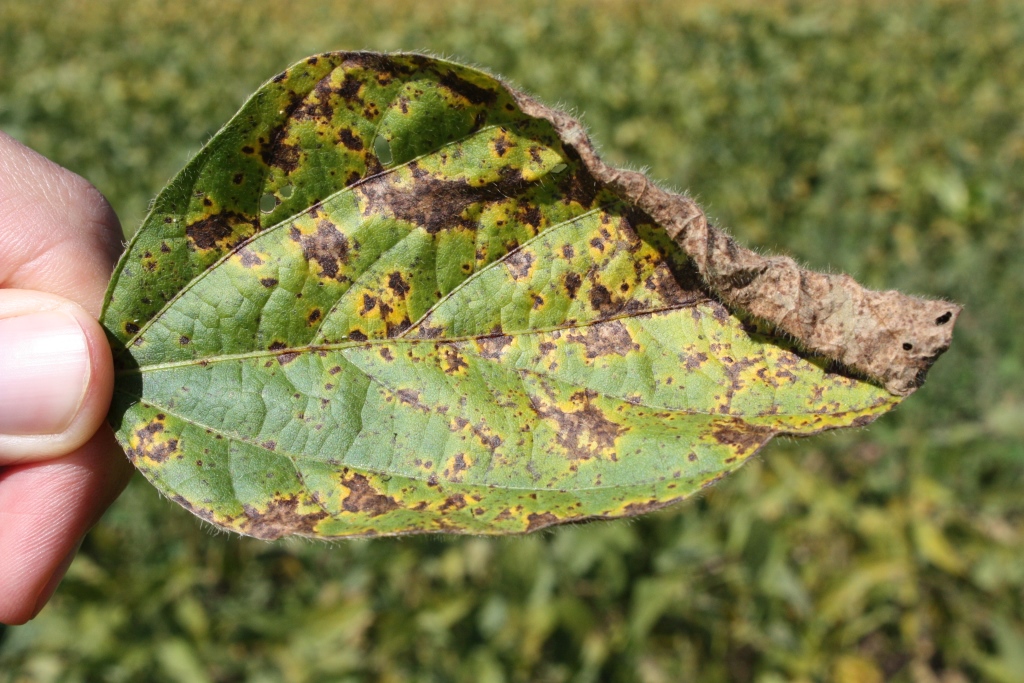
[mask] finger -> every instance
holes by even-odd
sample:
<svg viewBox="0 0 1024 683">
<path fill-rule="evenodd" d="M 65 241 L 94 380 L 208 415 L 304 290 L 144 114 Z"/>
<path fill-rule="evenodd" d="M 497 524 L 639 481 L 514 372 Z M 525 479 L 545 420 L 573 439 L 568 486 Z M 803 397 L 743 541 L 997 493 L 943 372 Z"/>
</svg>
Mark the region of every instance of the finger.
<svg viewBox="0 0 1024 683">
<path fill-rule="evenodd" d="M 102 195 L 82 177 L 62 168 L 0 131 L 0 287 L 30 289 L 54 293 L 77 302 L 94 316 L 98 316 L 109 275 L 122 249 L 122 234 L 118 219 Z"/>
<path fill-rule="evenodd" d="M 73 454 L 57 460 L 9 467 L 0 472 L 0 563 L 0 623 L 19 624 L 31 619 L 48 600 L 59 583 L 84 535 L 127 484 L 133 470 L 125 457 L 110 458 L 118 449 L 110 427 L 104 427 L 87 443 Z"/>
<path fill-rule="evenodd" d="M 35 311 L 60 315 L 41 320 L 15 322 L 26 315 L 24 293 L 4 292 L 5 308 L 0 323 L 7 325 L 6 335 L 0 330 L 0 343 L 49 324 L 53 338 L 63 338 L 71 349 L 62 372 L 52 366 L 57 353 L 35 353 L 36 362 L 48 367 L 49 381 L 47 389 L 35 387 L 37 406 L 45 390 L 59 390 L 65 410 L 76 414 L 58 435 L 15 434 L 6 439 L 7 460 L 19 459 L 23 462 L 0 469 L 0 622 L 22 623 L 36 614 L 57 586 L 83 536 L 126 485 L 132 469 L 105 425 L 81 446 L 75 448 L 103 418 L 109 397 L 110 366 L 109 349 L 94 318 L 99 315 L 107 280 L 121 250 L 122 235 L 117 217 L 100 193 L 81 177 L 56 165 L 0 132 L 0 287 L 46 292 L 62 297 L 59 304 L 37 300 Z M 88 377 L 81 381 L 81 404 L 75 413 L 73 381 L 57 382 L 55 376 L 80 377 L 72 359 L 76 353 L 87 357 Z M 71 452 L 59 459 L 28 463 L 24 440 L 35 438 L 33 453 Z M 35 430 L 47 420 L 21 415 L 12 431 L 26 431 L 26 423 L 35 420 Z M 85 342 L 75 342 L 77 332 L 68 324 L 60 334 L 58 321 L 77 323 Z M 26 409 L 9 401 L 0 411 Z M 60 429 L 59 420 L 50 415 L 49 430 Z M 31 353 L 31 341 L 22 343 L 20 353 Z M 0 369 L 0 381 L 12 374 L 7 367 Z M 0 349 L 0 358 L 14 355 Z"/>
<path fill-rule="evenodd" d="M 55 457 L 69 453 L 86 442 L 102 424 L 109 408 L 113 387 L 113 369 L 110 349 L 103 328 L 78 304 L 54 295 L 31 290 L 0 290 L 0 466 Z"/>
</svg>

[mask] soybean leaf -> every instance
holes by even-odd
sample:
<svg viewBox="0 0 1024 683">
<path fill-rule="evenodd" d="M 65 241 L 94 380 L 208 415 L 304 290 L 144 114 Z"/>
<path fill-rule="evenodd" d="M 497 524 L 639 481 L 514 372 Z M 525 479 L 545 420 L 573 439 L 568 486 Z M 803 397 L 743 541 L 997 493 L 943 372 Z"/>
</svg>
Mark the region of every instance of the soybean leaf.
<svg viewBox="0 0 1024 683">
<path fill-rule="evenodd" d="M 791 259 L 755 255 L 709 224 L 691 199 L 665 192 L 637 173 L 612 169 L 599 160 L 578 123 L 477 70 L 415 54 L 331 53 L 309 58 L 266 83 L 162 192 L 119 264 L 102 315 L 113 342 L 119 372 L 111 421 L 132 462 L 165 494 L 216 526 L 267 539 L 289 534 L 332 537 L 429 532 L 512 534 L 570 521 L 635 515 L 682 499 L 732 472 L 776 434 L 800 435 L 870 422 L 919 386 L 932 362 L 948 345 L 958 306 L 862 289 L 848 277 L 804 272 Z"/>
</svg>

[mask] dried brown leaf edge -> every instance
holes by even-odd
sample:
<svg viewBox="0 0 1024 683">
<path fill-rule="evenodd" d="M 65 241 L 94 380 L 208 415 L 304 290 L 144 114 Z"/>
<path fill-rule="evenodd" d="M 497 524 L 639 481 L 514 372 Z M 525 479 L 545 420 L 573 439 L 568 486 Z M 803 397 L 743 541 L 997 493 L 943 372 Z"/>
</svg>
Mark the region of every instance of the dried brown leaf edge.
<svg viewBox="0 0 1024 683">
<path fill-rule="evenodd" d="M 581 123 L 569 115 L 547 106 L 505 84 L 524 113 L 550 121 L 564 142 L 576 151 L 594 178 L 652 216 L 694 261 L 703 279 L 725 304 L 757 317 L 790 336 L 809 352 L 830 358 L 879 383 L 896 396 L 908 396 L 922 385 L 929 369 L 951 344 L 953 329 L 963 307 L 949 302 L 906 295 L 896 291 L 876 291 L 865 288 L 848 275 L 819 273 L 800 267 L 790 256 L 764 256 L 744 247 L 719 228 L 710 224 L 702 209 L 691 198 L 661 189 L 643 173 L 613 168 L 601 160 Z"/>
</svg>

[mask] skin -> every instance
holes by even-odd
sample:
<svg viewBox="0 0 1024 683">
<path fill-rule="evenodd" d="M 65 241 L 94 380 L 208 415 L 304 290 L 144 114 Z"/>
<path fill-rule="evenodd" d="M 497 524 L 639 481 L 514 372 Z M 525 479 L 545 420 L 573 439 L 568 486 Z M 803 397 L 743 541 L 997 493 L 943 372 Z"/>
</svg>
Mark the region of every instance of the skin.
<svg viewBox="0 0 1024 683">
<path fill-rule="evenodd" d="M 128 483 L 132 470 L 104 418 L 109 406 L 113 380 L 109 347 L 96 318 L 100 312 L 105 287 L 121 249 L 122 234 L 118 218 L 102 195 L 83 178 L 59 166 L 0 132 L 0 319 L 45 310 L 60 310 L 73 316 L 85 332 L 89 351 L 89 382 L 77 415 L 62 433 L 43 436 L 0 436 L 0 623 L 21 624 L 35 617 L 54 593 L 85 535 Z"/>
</svg>

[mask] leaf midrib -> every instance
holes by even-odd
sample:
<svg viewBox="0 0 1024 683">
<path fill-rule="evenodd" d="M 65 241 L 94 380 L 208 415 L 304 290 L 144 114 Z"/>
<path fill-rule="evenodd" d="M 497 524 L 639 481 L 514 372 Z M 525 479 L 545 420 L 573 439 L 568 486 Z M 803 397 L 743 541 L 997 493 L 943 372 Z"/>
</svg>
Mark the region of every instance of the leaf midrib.
<svg viewBox="0 0 1024 683">
<path fill-rule="evenodd" d="M 307 462 L 323 465 L 324 461 L 310 456 L 292 453 L 279 449 L 272 451 L 253 441 L 228 431 L 198 422 L 164 406 L 126 392 L 117 390 L 124 394 L 138 399 L 140 403 L 173 417 L 193 426 L 202 428 L 225 439 L 239 442 L 288 459 L 301 477 L 301 473 L 296 463 Z M 613 490 L 654 485 L 658 483 L 658 478 L 650 481 L 638 482 L 627 484 L 612 484 L 605 486 L 593 486 L 566 488 L 508 486 L 494 484 L 457 482 L 445 480 L 447 484 L 490 491 L 496 489 L 511 491 L 523 491 L 561 493 L 594 490 Z M 399 477 L 412 481 L 426 483 L 431 480 L 427 477 L 417 477 L 395 471 L 376 470 L 361 466 L 341 463 L 352 471 L 380 476 Z M 692 478 L 731 471 L 743 463 L 738 462 L 729 467 L 695 473 Z M 376 378 L 370 377 L 372 381 L 379 382 Z M 754 451 L 761 449 L 763 444 Z"/>
<path fill-rule="evenodd" d="M 293 354 L 298 355 L 323 351 L 337 351 L 355 347 L 374 347 L 383 345 L 422 344 L 444 345 L 484 339 L 503 337 L 518 337 L 572 329 L 579 329 L 624 319 L 630 319 L 678 310 L 692 308 L 709 300 L 702 298 L 677 305 L 655 308 L 639 312 L 629 313 L 583 322 L 508 332 L 458 336 L 432 339 L 424 338 L 395 337 L 341 342 L 274 349 L 263 349 L 237 354 L 230 354 L 119 369 L 114 373 L 117 377 L 140 374 L 182 367 L 203 366 L 218 363 Z"/>
<path fill-rule="evenodd" d="M 419 339 L 386 339 L 367 342 L 351 342 L 293 349 L 284 349 L 218 357 L 213 360 L 182 361 L 131 370 L 139 375 L 147 371 L 156 372 L 185 367 L 205 366 L 217 362 L 228 362 L 290 354 L 299 354 L 323 351 L 342 351 L 353 348 L 371 348 L 387 344 L 409 345 L 420 344 L 446 345 L 479 339 L 503 336 L 522 336 L 545 333 L 554 330 L 574 328 L 565 326 L 540 330 L 531 330 L 517 334 L 505 335 L 494 334 L 439 340 Z M 726 414 L 705 410 L 675 408 L 634 401 L 624 396 L 601 392 L 601 397 L 622 402 L 634 407 L 681 415 L 700 415 L 736 419 L 746 422 L 771 418 L 830 417 L 838 415 L 854 415 L 869 414 L 880 409 L 879 405 L 866 405 L 841 411 L 813 412 L 794 412 L 763 414 L 731 413 Z M 516 371 L 552 379 L 570 387 L 582 389 L 592 388 L 546 372 L 524 368 Z M 163 409 L 139 393 L 128 392 L 120 382 L 114 390 L 118 393 Z M 392 392 L 398 391 L 356 364 L 352 366 L 370 380 Z M 617 316 L 619 317 L 590 322 L 587 326 L 611 321 L 636 316 Z M 688 304 L 659 310 L 678 310 L 692 307 Z M 180 419 L 195 425 L 202 424 L 194 420 L 178 415 Z M 774 434 L 790 433 L 784 428 L 772 430 Z M 472 354 L 479 359 L 490 362 L 496 361 L 477 354 Z M 772 406 L 779 406 L 778 402 L 773 399 Z"/>
</svg>

